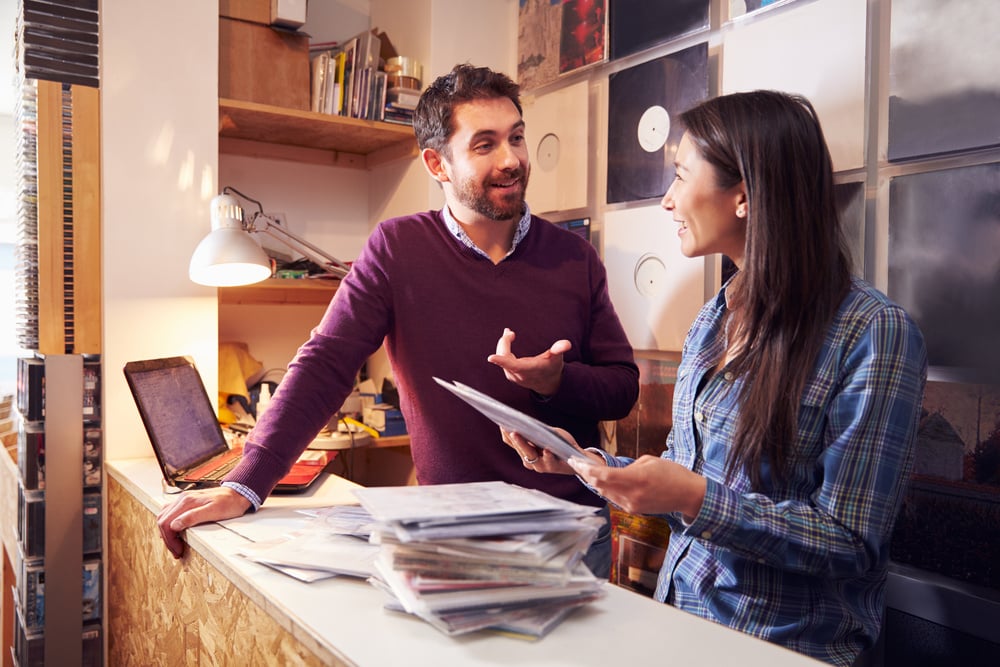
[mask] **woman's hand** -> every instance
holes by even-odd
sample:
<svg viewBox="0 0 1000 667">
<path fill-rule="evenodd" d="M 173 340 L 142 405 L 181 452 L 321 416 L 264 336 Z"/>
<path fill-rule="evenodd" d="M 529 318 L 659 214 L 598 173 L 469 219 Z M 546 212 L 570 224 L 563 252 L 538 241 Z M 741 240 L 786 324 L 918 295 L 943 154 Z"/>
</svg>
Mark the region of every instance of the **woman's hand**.
<svg viewBox="0 0 1000 667">
<path fill-rule="evenodd" d="M 515 432 L 500 428 L 503 441 L 515 450 L 521 458 L 524 467 L 542 473 L 575 474 L 575 470 L 566 463 L 547 450 L 536 446 Z M 563 429 L 555 429 L 575 448 L 582 454 L 596 463 L 603 465 L 605 461 L 598 455 L 581 449 L 572 436 Z"/>
<path fill-rule="evenodd" d="M 578 475 L 604 498 L 630 513 L 641 514 L 662 514 L 680 511 L 688 522 L 696 517 L 704 499 L 707 483 L 705 478 L 672 461 L 658 457 L 644 455 L 628 466 L 621 468 L 589 465 L 575 461 L 569 464 Z"/>
</svg>

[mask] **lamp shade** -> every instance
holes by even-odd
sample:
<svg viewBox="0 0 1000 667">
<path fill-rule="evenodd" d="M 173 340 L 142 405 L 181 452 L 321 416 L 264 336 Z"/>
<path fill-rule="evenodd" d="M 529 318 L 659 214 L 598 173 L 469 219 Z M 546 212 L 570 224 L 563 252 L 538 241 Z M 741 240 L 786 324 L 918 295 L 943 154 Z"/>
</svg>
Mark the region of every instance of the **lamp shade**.
<svg viewBox="0 0 1000 667">
<path fill-rule="evenodd" d="M 199 244 L 192 255 L 189 267 L 189 278 L 196 283 L 212 286 L 232 286 L 256 283 L 271 276 L 270 260 L 260 245 L 244 230 L 242 209 L 234 197 L 223 194 L 212 199 L 212 230 Z"/>
</svg>

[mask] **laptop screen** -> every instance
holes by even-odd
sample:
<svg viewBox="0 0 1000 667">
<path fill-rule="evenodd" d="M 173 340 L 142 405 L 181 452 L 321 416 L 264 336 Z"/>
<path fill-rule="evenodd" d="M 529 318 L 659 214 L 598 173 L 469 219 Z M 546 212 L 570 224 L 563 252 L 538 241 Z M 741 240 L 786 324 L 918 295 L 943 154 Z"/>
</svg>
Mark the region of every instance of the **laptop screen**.
<svg viewBox="0 0 1000 667">
<path fill-rule="evenodd" d="M 192 361 L 184 356 L 144 361 L 128 362 L 125 367 L 125 374 L 146 429 L 165 474 L 172 478 L 177 472 L 186 470 L 228 449 L 212 404 L 208 397 L 200 376 Z"/>
</svg>

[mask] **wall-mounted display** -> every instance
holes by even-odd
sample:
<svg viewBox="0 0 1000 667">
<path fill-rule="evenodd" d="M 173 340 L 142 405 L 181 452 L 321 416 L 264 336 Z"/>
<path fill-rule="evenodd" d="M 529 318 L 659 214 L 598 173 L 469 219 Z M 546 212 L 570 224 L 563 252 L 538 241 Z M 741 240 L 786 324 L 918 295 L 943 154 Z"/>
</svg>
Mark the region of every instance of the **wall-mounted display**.
<svg viewBox="0 0 1000 667">
<path fill-rule="evenodd" d="M 607 186 L 607 203 L 613 203 L 663 197 L 674 175 L 673 159 L 684 130 L 676 120 L 680 113 L 706 99 L 708 95 L 708 43 L 700 43 L 686 49 L 634 66 L 611 75 L 609 81 Z"/>
<path fill-rule="evenodd" d="M 865 112 L 865 93 L 867 0 L 817 0 L 799 4 L 787 11 L 770 13 L 746 24 L 738 23 L 725 33 L 722 54 L 722 94 L 759 89 L 773 89 L 805 95 L 816 108 L 826 137 L 836 171 L 861 168 L 864 164 Z"/>
<path fill-rule="evenodd" d="M 606 60 L 606 33 L 607 21 L 605 0 L 564 0 L 562 11 L 562 24 L 559 54 L 559 74 L 565 74 Z"/>
<path fill-rule="evenodd" d="M 530 151 L 531 171 L 526 197 L 532 211 L 541 214 L 554 211 L 582 208 L 587 206 L 589 163 L 588 159 L 589 87 L 585 80 L 575 84 L 535 97 L 526 96 L 522 98 L 523 113 L 527 143 Z"/>
<path fill-rule="evenodd" d="M 562 0 L 519 0 L 518 33 L 518 54 L 517 77 L 522 90 L 529 90 L 556 80 L 559 74 L 559 51 L 562 28 Z"/>
<path fill-rule="evenodd" d="M 604 259 L 608 274 L 609 293 L 632 347 L 641 350 L 680 351 L 687 331 L 704 302 L 705 258 L 687 258 L 682 254 L 677 236 L 677 226 L 669 212 L 656 205 L 608 212 L 604 216 Z"/>
<path fill-rule="evenodd" d="M 609 0 L 609 53 L 612 60 L 631 55 L 668 41 L 709 27 L 709 0 L 672 0 L 668 2 L 651 2 L 647 0 Z"/>
<path fill-rule="evenodd" d="M 997 344 L 997 333 L 1000 329 L 1000 228 L 998 224 L 998 202 L 1000 198 L 1000 162 L 896 177 L 889 183 L 888 295 L 905 308 L 919 325 L 925 337 L 930 365 L 971 381 L 1000 383 L 1000 348 Z"/>
<path fill-rule="evenodd" d="M 1000 2 L 990 1 L 944 3 L 939 0 L 892 0 L 890 31 L 888 131 L 888 159 L 892 161 L 1000 145 L 1000 78 L 996 73 L 1000 61 L 1000 41 L 996 38 L 1000 24 Z"/>
</svg>

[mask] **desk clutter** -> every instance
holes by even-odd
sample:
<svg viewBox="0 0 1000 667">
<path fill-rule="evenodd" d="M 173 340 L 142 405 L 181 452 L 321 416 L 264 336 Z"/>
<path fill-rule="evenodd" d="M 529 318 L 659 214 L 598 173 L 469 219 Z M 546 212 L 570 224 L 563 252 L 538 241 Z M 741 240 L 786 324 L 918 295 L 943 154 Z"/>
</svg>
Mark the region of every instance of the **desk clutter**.
<svg viewBox="0 0 1000 667">
<path fill-rule="evenodd" d="M 552 630 L 574 610 L 604 596 L 603 581 L 594 576 L 581 560 L 604 522 L 592 507 L 575 504 L 501 481 L 442 485 L 359 488 L 352 490 L 362 506 L 340 506 L 281 515 L 261 524 L 243 518 L 223 523 L 253 541 L 239 555 L 308 582 L 339 575 L 361 577 L 386 594 L 385 609 L 413 614 L 450 637 L 487 629 L 538 639 Z M 271 516 L 263 509 L 256 518 Z"/>
</svg>

